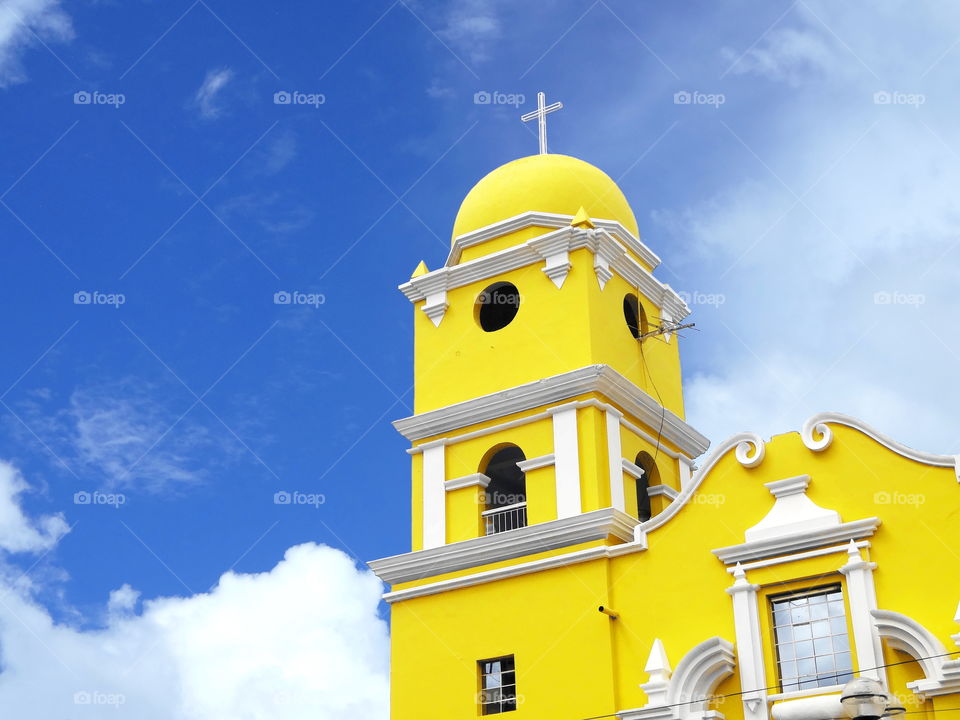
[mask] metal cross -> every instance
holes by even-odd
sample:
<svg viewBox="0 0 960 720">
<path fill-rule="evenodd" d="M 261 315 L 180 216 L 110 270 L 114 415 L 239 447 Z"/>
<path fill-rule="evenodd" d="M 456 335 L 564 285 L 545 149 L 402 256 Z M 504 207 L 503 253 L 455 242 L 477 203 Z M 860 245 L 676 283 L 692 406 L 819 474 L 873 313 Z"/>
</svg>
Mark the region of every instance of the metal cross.
<svg viewBox="0 0 960 720">
<path fill-rule="evenodd" d="M 537 110 L 526 113 L 521 116 L 522 122 L 527 122 L 534 119 L 538 119 L 539 135 L 539 154 L 547 154 L 547 138 L 546 115 L 553 112 L 560 110 L 563 106 L 561 102 L 555 102 L 547 106 L 545 103 L 545 94 L 542 92 L 538 92 L 537 99 L 538 106 Z"/>
</svg>

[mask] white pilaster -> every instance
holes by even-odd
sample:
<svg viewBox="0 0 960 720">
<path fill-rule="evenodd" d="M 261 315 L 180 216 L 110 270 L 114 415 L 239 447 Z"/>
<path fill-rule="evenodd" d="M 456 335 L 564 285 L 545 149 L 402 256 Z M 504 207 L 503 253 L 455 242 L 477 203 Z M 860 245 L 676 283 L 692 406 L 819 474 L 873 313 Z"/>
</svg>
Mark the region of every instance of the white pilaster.
<svg viewBox="0 0 960 720">
<path fill-rule="evenodd" d="M 622 414 L 609 408 L 605 413 L 610 483 L 611 506 L 621 511 L 625 511 L 625 505 L 620 424 Z"/>
<path fill-rule="evenodd" d="M 577 408 L 571 407 L 558 410 L 553 413 L 553 427 L 557 507 L 558 519 L 575 516 L 582 512 L 579 472 L 578 436 L 577 423 Z"/>
<path fill-rule="evenodd" d="M 445 475 L 445 447 L 442 443 L 425 449 L 423 453 L 423 476 L 422 480 L 423 514 L 423 548 L 427 549 L 441 546 L 446 543 L 446 523 L 445 516 L 446 498 Z"/>
<path fill-rule="evenodd" d="M 745 720 L 767 720 L 767 707 L 765 670 L 763 656 L 763 648 L 759 625 L 758 586 L 748 582 L 742 566 L 738 563 L 734 572 L 735 583 L 727 591 L 732 597 L 734 614 L 736 641 L 736 650 L 741 682 L 741 686 L 748 690 L 741 696 Z"/>
<path fill-rule="evenodd" d="M 877 564 L 863 560 L 859 547 L 851 540 L 848 549 L 848 562 L 839 569 L 847 578 L 847 593 L 856 650 L 857 660 L 860 675 L 873 678 L 886 685 L 886 674 L 884 669 L 878 667 L 884 663 L 880 638 L 873 621 L 872 611 L 877 609 L 874 579 L 872 574 Z"/>
</svg>

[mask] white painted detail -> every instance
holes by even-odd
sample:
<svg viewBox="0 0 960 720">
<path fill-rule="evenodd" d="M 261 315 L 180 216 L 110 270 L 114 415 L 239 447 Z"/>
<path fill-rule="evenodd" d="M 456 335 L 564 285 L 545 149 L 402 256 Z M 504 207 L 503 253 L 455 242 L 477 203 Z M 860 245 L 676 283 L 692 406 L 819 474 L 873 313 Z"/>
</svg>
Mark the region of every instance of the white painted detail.
<svg viewBox="0 0 960 720">
<path fill-rule="evenodd" d="M 602 255 L 604 254 L 598 252 L 594 257 L 594 269 L 601 291 L 605 288 L 606 283 L 614 276 L 610 268 L 610 262 Z"/>
<path fill-rule="evenodd" d="M 426 297 L 426 301 L 423 307 L 423 311 L 437 328 L 441 322 L 449 305 L 446 291 L 439 291 L 439 292 L 431 294 Z"/>
<path fill-rule="evenodd" d="M 864 539 L 873 535 L 881 523 L 880 518 L 875 517 L 812 530 L 799 530 L 793 534 L 712 550 L 713 554 L 726 564 L 730 565 L 739 562 L 747 562 L 824 547 L 842 542 Z"/>
<path fill-rule="evenodd" d="M 873 574 L 876 564 L 863 559 L 859 548 L 851 541 L 848 547 L 848 562 L 839 569 L 846 576 L 847 593 L 857 659 L 857 665 L 860 669 L 860 675 L 876 679 L 886 687 L 886 671 L 879 666 L 884 665 L 880 637 L 874 624 L 872 613 L 877 607 Z"/>
<path fill-rule="evenodd" d="M 654 427 L 660 427 L 662 421 L 662 436 L 690 457 L 697 456 L 707 449 L 710 441 L 674 413 L 664 410 L 659 402 L 611 367 L 602 364 L 588 366 L 395 421 L 394 427 L 411 442 L 491 420 L 569 399 L 587 393 L 596 392 L 605 396 L 623 411 Z"/>
<path fill-rule="evenodd" d="M 650 497 L 664 496 L 671 502 L 675 500 L 680 494 L 673 488 L 667 485 L 659 484 L 658 485 L 650 486 L 647 491 Z"/>
<path fill-rule="evenodd" d="M 806 493 L 811 479 L 807 474 L 764 484 L 776 498 L 773 507 L 759 523 L 745 531 L 746 542 L 753 542 L 793 536 L 799 532 L 839 527 L 842 521 L 838 512 L 820 507 L 807 497 Z"/>
<path fill-rule="evenodd" d="M 581 500 L 578 443 L 577 414 L 576 407 L 553 412 L 553 430 L 555 465 L 557 514 L 560 519 L 574 516 L 580 514 L 582 510 Z"/>
<path fill-rule="evenodd" d="M 745 720 L 767 720 L 766 682 L 762 642 L 759 621 L 758 593 L 759 587 L 748 582 L 742 566 L 738 564 L 734 573 L 735 582 L 727 591 L 732 597 L 736 639 L 736 646 L 741 686 L 748 689 L 741 696 Z"/>
<path fill-rule="evenodd" d="M 737 461 L 745 467 L 750 468 L 756 467 L 761 463 L 765 456 L 765 444 L 761 437 L 753 433 L 743 433 L 741 441 L 737 443 L 735 453 Z"/>
<path fill-rule="evenodd" d="M 394 584 L 418 580 L 460 570 L 611 537 L 625 541 L 625 545 L 617 545 L 626 553 L 645 548 L 638 546 L 628 546 L 634 538 L 634 528 L 638 523 L 637 519 L 610 507 L 565 518 L 532 525 L 507 532 L 450 543 L 440 546 L 372 561 L 368 565 L 385 583 Z"/>
<path fill-rule="evenodd" d="M 935 454 L 911 448 L 882 433 L 863 421 L 840 413 L 826 412 L 812 416 L 801 427 L 801 438 L 806 447 L 818 453 L 830 447 L 834 438 L 830 424 L 843 425 L 860 431 L 886 447 L 902 456 L 928 465 L 953 468 L 958 481 L 960 483 L 960 456 Z"/>
<path fill-rule="evenodd" d="M 553 453 L 517 462 L 519 469 L 525 473 L 537 469 L 554 465 L 555 461 L 555 455 Z"/>
<path fill-rule="evenodd" d="M 445 478 L 445 448 L 441 445 L 424 451 L 423 464 L 422 492 L 423 496 L 423 549 L 433 548 L 445 545 L 446 539 L 446 521 L 445 517 L 446 501 Z"/>
<path fill-rule="evenodd" d="M 846 714 L 840 700 L 841 694 L 828 694 L 790 700 L 773 704 L 771 711 L 774 720 L 835 720 L 839 718 L 845 718 Z"/>
<path fill-rule="evenodd" d="M 948 659 L 946 647 L 928 630 L 916 621 L 900 613 L 884 610 L 873 610 L 872 614 L 876 629 L 881 638 L 885 638 L 890 646 L 911 656 L 917 660 L 925 675 L 923 679 L 907 683 L 907 687 L 922 699 L 930 697 L 960 692 L 960 659 Z"/>
<path fill-rule="evenodd" d="M 481 473 L 474 474 L 452 479 L 446 480 L 444 485 L 447 492 L 467 487 L 477 487 L 484 488 L 488 487 L 491 479 L 487 476 Z"/>
<path fill-rule="evenodd" d="M 649 676 L 648 682 L 639 685 L 648 697 L 647 706 L 667 705 L 670 680 L 672 672 L 662 641 L 657 637 L 653 643 L 644 670 Z"/>
<path fill-rule="evenodd" d="M 620 430 L 622 414 L 610 408 L 605 412 L 610 490 L 611 500 L 611 506 L 621 511 L 625 511 L 624 480 L 624 472 L 622 464 L 622 454 Z"/>
<path fill-rule="evenodd" d="M 621 466 L 622 470 L 635 479 L 640 479 L 646 472 L 639 466 L 625 458 L 621 458 Z"/>
<path fill-rule="evenodd" d="M 742 564 L 738 562 L 736 567 L 727 567 L 727 572 L 732 574 L 736 572 L 737 567 L 742 567 L 744 571 L 777 565 L 827 555 L 847 552 L 849 545 L 837 545 L 784 556 L 771 557 L 766 559 Z M 856 547 L 861 548 L 867 548 L 871 546 L 870 541 L 861 541 L 855 543 Z"/>
</svg>

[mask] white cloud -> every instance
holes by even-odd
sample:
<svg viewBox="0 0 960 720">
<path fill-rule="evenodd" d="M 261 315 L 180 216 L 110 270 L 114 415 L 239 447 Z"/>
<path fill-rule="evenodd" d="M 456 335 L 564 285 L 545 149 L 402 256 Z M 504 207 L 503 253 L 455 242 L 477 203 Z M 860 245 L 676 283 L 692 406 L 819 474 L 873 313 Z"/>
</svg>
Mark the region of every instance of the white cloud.
<svg viewBox="0 0 960 720">
<path fill-rule="evenodd" d="M 382 585 L 371 572 L 358 569 L 350 558 L 334 548 L 308 543 L 290 548 L 273 570 L 256 574 L 225 573 L 212 590 L 187 597 L 166 597 L 147 600 L 136 614 L 140 593 L 127 584 L 110 593 L 102 628 L 84 629 L 55 621 L 34 596 L 41 588 L 29 583 L 11 584 L 12 568 L 0 562 L 0 647 L 4 652 L 0 677 L 0 704 L 6 716 L 21 718 L 83 717 L 117 720 L 274 720 L 329 720 L 346 717 L 388 720 L 389 641 L 386 623 L 377 615 Z M 48 550 L 66 530 L 61 516 L 29 521 L 16 499 L 28 486 L 11 466 L 0 461 L 0 546 L 9 549 Z"/>
<path fill-rule="evenodd" d="M 6 0 L 0 7 L 0 87 L 4 87 L 17 83 L 24 82 L 27 78 L 21 57 L 26 48 L 39 45 L 43 42 L 60 42 L 72 39 L 73 31 L 70 19 L 61 9 L 58 0 Z"/>
<path fill-rule="evenodd" d="M 492 0 L 457 0 L 447 5 L 445 22 L 438 35 L 454 46 L 459 53 L 464 53 L 472 64 L 477 64 L 487 61 L 490 56 L 490 45 L 501 37 L 501 22 L 497 14 L 496 2 Z"/>
<path fill-rule="evenodd" d="M 30 520 L 24 513 L 20 505 L 20 497 L 29 487 L 18 470 L 12 465 L 4 461 L 0 461 L 0 550 L 12 553 L 35 553 L 45 551 L 53 547 L 63 535 L 69 531 L 69 526 L 61 514 L 43 516 L 34 521 Z"/>
<path fill-rule="evenodd" d="M 751 149 L 725 131 L 738 163 L 725 163 L 726 188 L 677 212 L 662 212 L 655 216 L 661 228 L 676 237 L 675 253 L 665 240 L 667 264 L 683 281 L 668 278 L 679 289 L 726 296 L 722 307 L 695 306 L 693 318 L 704 331 L 685 344 L 688 419 L 716 441 L 743 429 L 768 435 L 798 428 L 807 415 L 826 410 L 847 411 L 916 448 L 947 453 L 960 451 L 960 433 L 953 420 L 960 392 L 950 380 L 960 362 L 960 343 L 954 331 L 960 306 L 954 280 L 960 253 L 960 217 L 952 190 L 960 184 L 960 136 L 954 120 L 957 108 L 949 57 L 938 66 L 933 63 L 960 33 L 958 11 L 927 4 L 899 5 L 863 24 L 862 7 L 810 1 L 811 10 L 786 17 L 782 28 L 747 58 L 746 69 L 788 87 L 760 104 L 762 132 L 752 132 L 758 117 L 728 115 L 724 120 Z M 878 90 L 923 95 L 923 105 L 874 104 Z M 897 54 L 874 38 L 890 37 Z"/>
<path fill-rule="evenodd" d="M 194 101 L 203 119 L 214 119 L 220 116 L 222 109 L 220 94 L 233 77 L 233 71 L 228 68 L 209 70 L 206 77 L 194 96 Z"/>
</svg>

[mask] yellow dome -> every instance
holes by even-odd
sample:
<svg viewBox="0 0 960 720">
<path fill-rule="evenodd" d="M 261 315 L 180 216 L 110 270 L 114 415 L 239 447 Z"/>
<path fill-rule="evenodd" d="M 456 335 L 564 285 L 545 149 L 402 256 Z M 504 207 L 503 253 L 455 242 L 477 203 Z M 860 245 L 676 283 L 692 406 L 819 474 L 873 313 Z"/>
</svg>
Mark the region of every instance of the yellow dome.
<svg viewBox="0 0 960 720">
<path fill-rule="evenodd" d="M 455 237 L 525 212 L 536 211 L 570 215 L 575 215 L 582 206 L 591 218 L 618 221 L 637 237 L 639 233 L 635 217 L 622 191 L 608 175 L 591 164 L 570 156 L 554 154 L 545 154 L 520 158 L 499 167 L 480 180 L 469 192 L 461 205 L 454 224 L 453 235 Z"/>
</svg>

